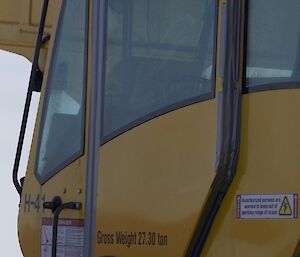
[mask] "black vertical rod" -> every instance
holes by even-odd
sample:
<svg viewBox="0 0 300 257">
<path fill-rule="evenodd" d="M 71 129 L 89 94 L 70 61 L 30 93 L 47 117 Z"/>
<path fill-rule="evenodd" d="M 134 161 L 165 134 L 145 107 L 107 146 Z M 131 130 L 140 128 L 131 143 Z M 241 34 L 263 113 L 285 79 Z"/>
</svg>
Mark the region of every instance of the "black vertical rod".
<svg viewBox="0 0 300 257">
<path fill-rule="evenodd" d="M 36 79 L 37 74 L 39 71 L 38 61 L 41 47 L 43 43 L 43 36 L 44 28 L 49 0 L 44 0 L 44 2 L 41 16 L 39 29 L 36 42 L 36 45 L 31 73 L 30 78 L 25 104 L 23 114 L 21 126 L 17 148 L 14 164 L 12 177 L 13 179 L 13 183 L 16 189 L 20 196 L 22 192 L 22 187 L 18 179 L 18 172 L 19 166 L 23 145 L 29 113 L 33 90 Z"/>
<path fill-rule="evenodd" d="M 59 220 L 59 216 L 62 211 L 66 209 L 76 210 L 80 210 L 82 208 L 82 204 L 78 202 L 70 202 L 60 205 L 54 212 L 54 214 L 52 228 L 52 246 L 51 257 L 57 257 L 57 241 Z"/>
</svg>

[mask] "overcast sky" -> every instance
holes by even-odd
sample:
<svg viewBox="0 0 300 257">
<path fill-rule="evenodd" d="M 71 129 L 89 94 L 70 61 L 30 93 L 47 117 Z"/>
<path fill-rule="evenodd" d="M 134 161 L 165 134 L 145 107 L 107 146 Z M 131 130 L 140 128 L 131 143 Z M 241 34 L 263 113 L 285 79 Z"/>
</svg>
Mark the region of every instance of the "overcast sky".
<svg viewBox="0 0 300 257">
<path fill-rule="evenodd" d="M 5 52 L 0 50 L 0 116 L 1 120 L 0 125 L 0 188 L 1 202 L 0 223 L 1 231 L 0 235 L 1 249 L 1 256 L 18 257 L 22 257 L 17 234 L 17 221 L 19 197 L 12 183 L 12 171 L 21 122 L 31 67 L 31 63 L 23 57 Z M 30 147 L 35 120 L 38 100 L 40 95 L 34 93 L 28 125 L 20 167 L 19 177 L 24 176 L 27 165 L 28 155 Z"/>
</svg>

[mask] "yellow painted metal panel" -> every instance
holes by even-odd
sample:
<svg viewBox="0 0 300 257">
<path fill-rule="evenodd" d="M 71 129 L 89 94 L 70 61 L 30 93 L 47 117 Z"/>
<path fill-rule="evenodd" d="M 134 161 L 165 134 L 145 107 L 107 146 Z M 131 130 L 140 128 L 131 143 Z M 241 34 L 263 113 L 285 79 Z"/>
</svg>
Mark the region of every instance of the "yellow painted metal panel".
<svg viewBox="0 0 300 257">
<path fill-rule="evenodd" d="M 38 30 L 38 26 L 42 8 L 43 1 L 32 2 L 31 0 L 0 0 L 0 49 L 8 51 L 25 56 L 28 60 L 32 61 L 36 40 Z M 49 1 L 48 16 L 47 14 L 45 33 L 50 33 L 51 35 L 53 25 L 56 20 L 56 14 L 60 1 L 58 0 Z M 43 64 L 45 61 L 44 59 L 47 54 L 43 54 L 41 57 Z"/>
<path fill-rule="evenodd" d="M 39 24 L 40 18 L 40 13 L 36 10 L 41 10 L 43 5 L 43 1 L 37 0 L 30 0 L 30 14 L 31 12 L 30 19 L 30 24 L 37 26 Z M 49 10 L 47 14 L 46 27 L 52 26 L 53 16 L 54 12 L 54 8 L 53 1 L 49 1 Z"/>
<path fill-rule="evenodd" d="M 267 256 L 278 257 L 288 257 L 292 256 L 299 239 L 300 222 L 299 218 L 282 220 L 275 219 L 249 220 L 240 220 L 236 218 L 236 194 L 261 194 L 300 193 L 299 179 L 300 173 L 299 153 L 300 141 L 299 133 L 300 127 L 299 111 L 300 107 L 300 92 L 298 88 L 293 90 L 277 90 L 248 94 L 243 96 L 241 152 L 237 174 L 218 215 L 210 235 L 203 256 L 215 257 L 219 256 L 228 257 L 263 257 Z"/>
<path fill-rule="evenodd" d="M 24 257 L 41 257 L 42 218 L 54 218 L 50 210 L 43 210 L 42 205 L 44 201 L 52 201 L 54 196 L 60 196 L 63 202 L 77 201 L 83 204 L 81 211 L 74 211 L 66 210 L 61 213 L 60 218 L 75 219 L 84 219 L 85 202 L 86 192 L 87 151 L 88 147 L 87 140 L 85 140 L 85 150 L 83 155 L 62 170 L 52 178 L 42 185 L 38 182 L 34 174 L 36 153 L 41 120 L 43 102 L 47 85 L 48 75 L 51 58 L 48 58 L 47 60 L 41 95 L 32 144 L 30 153 L 25 182 L 22 194 L 18 219 L 18 231 L 20 244 Z M 90 93 L 91 75 L 91 52 L 88 50 L 89 56 L 88 61 L 86 98 L 86 113 L 85 138 L 88 138 L 89 111 Z M 49 47 L 49 55 L 52 56 L 53 44 L 53 37 Z M 89 48 L 91 45 L 91 40 L 93 34 L 89 33 Z M 60 8 L 60 4 L 55 13 L 56 17 L 58 15 Z M 28 205 L 29 198 L 35 204 Z M 90 21 L 89 26 L 89 32 L 92 29 Z M 37 208 L 37 202 L 40 206 L 39 211 Z M 56 26 L 55 24 L 53 34 L 55 34 Z M 39 195 L 39 201 L 36 200 Z"/>
<path fill-rule="evenodd" d="M 128 131 L 102 146 L 100 150 L 100 161 L 97 200 L 96 247 L 96 256 L 120 256 L 124 257 L 139 256 L 147 257 L 160 256 L 184 256 L 193 234 L 206 198 L 209 193 L 211 184 L 215 176 L 216 141 L 217 129 L 217 98 L 182 108 L 156 118 Z M 222 90 L 222 80 L 219 76 L 220 51 L 216 51 L 217 66 L 216 91 Z M 217 49 L 220 48 L 221 23 L 219 21 L 218 26 Z M 156 242 L 150 246 L 149 236 L 154 235 Z M 117 238 L 121 231 L 127 240 L 123 241 Z M 221 16 L 221 0 L 219 6 L 219 13 Z M 143 242 L 143 232 L 146 237 Z"/>
<path fill-rule="evenodd" d="M 127 132 L 101 147 L 99 174 L 97 219 L 98 242 L 96 249 L 96 256 L 121 256 L 125 257 L 134 256 L 183 256 L 197 222 L 201 207 L 204 202 L 215 174 L 214 166 L 216 147 L 216 99 L 189 106 L 167 114 L 145 123 Z M 132 233 L 136 235 L 136 240 L 130 247 L 117 241 L 117 234 L 121 231 L 128 234 Z M 146 232 L 146 240 L 148 240 L 148 233 L 154 233 L 157 241 L 152 245 L 140 238 L 142 232 Z M 113 235 L 114 243 L 106 243 L 101 235 Z"/>
<path fill-rule="evenodd" d="M 3 1 L 4 0 L 0 1 L 0 23 L 9 23 L 16 24 L 18 23 L 19 15 L 19 10 L 20 2 L 23 0 L 15 0 Z"/>
<path fill-rule="evenodd" d="M 214 162 L 216 154 L 217 100 L 213 99 L 171 112 L 140 125 L 119 136 L 101 147 L 97 202 L 97 235 L 96 256 L 173 256 L 183 256 L 191 238 L 215 174 Z M 237 174 L 217 217 L 202 256 L 219 257 L 253 257 L 289 257 L 293 255 L 299 241 L 300 220 L 240 220 L 236 218 L 236 194 L 249 194 L 300 193 L 299 182 L 299 138 L 300 122 L 298 116 L 300 91 L 295 89 L 271 91 L 243 95 L 242 133 L 240 159 Z M 42 212 L 33 207 L 28 212 L 28 199 L 36 201 L 38 194 L 41 198 L 45 194 L 45 200 L 50 201 L 56 195 L 61 195 L 64 201 L 85 201 L 86 170 L 86 154 L 70 165 L 43 186 L 38 183 L 33 174 L 37 141 L 41 112 L 40 108 L 33 141 L 19 215 L 19 236 L 24 256 L 36 257 L 40 255 L 41 217 L 53 217 L 50 211 Z M 84 211 L 77 212 L 65 211 L 61 217 L 74 218 L 84 218 Z M 131 236 L 130 242 L 116 239 L 118 231 Z M 217 77 L 217 90 L 221 90 L 222 80 Z M 33 24 L 37 22 L 38 16 L 30 17 Z M 155 236 L 155 242 L 148 238 L 149 233 Z M 37 0 L 30 3 L 41 4 Z M 143 232 L 146 237 L 143 241 Z M 219 23 L 219 36 L 221 27 Z"/>
<path fill-rule="evenodd" d="M 84 209 L 86 181 L 87 151 L 85 151 L 84 155 L 69 165 L 61 171 L 54 177 L 41 186 L 34 174 L 37 144 L 41 119 L 42 109 L 48 77 L 48 71 L 51 59 L 48 58 L 45 71 L 44 80 L 42 88 L 41 99 L 39 106 L 36 124 L 30 153 L 25 182 L 22 194 L 18 220 L 18 231 L 20 244 L 24 257 L 37 257 L 41 256 L 42 218 L 53 218 L 53 215 L 50 210 L 43 210 L 42 205 L 44 201 L 52 201 L 54 196 L 60 196 L 64 202 L 76 201 L 84 203 L 81 211 L 63 211 L 60 217 L 62 218 L 75 219 L 84 219 Z M 87 114 L 86 119 L 85 139 L 88 137 L 89 103 L 86 107 Z M 49 46 L 50 56 L 53 48 L 53 38 Z M 87 86 L 87 103 L 89 102 L 90 88 Z M 88 71 L 87 84 L 88 86 L 90 83 L 90 74 Z M 91 60 L 89 57 L 88 66 L 89 71 L 91 67 Z M 35 203 L 29 206 L 28 203 L 29 198 Z M 36 209 L 38 202 L 40 206 L 40 210 Z M 85 149 L 87 149 L 87 139 L 85 142 Z M 56 11 L 56 15 L 58 15 L 60 7 Z M 36 201 L 38 196 L 40 201 Z M 90 38 L 91 40 L 91 34 L 89 34 Z M 56 24 L 54 28 L 56 30 Z M 91 30 L 91 24 L 89 28 Z"/>
<path fill-rule="evenodd" d="M 299 256 L 300 252 L 300 239 L 299 239 L 297 247 L 296 247 L 294 252 L 293 257 L 295 257 Z"/>
</svg>

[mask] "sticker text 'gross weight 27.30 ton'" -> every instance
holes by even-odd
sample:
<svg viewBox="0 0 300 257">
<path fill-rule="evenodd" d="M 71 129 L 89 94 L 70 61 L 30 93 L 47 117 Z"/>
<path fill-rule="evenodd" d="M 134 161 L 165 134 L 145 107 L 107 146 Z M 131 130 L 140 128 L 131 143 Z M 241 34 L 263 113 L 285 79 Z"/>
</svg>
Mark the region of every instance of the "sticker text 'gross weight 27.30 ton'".
<svg viewBox="0 0 300 257">
<path fill-rule="evenodd" d="M 168 236 L 164 234 L 157 232 L 135 232 L 121 231 L 117 231 L 113 233 L 103 233 L 100 229 L 97 233 L 97 243 L 103 245 L 123 245 L 128 247 L 128 248 L 132 246 L 167 246 L 168 244 Z"/>
</svg>

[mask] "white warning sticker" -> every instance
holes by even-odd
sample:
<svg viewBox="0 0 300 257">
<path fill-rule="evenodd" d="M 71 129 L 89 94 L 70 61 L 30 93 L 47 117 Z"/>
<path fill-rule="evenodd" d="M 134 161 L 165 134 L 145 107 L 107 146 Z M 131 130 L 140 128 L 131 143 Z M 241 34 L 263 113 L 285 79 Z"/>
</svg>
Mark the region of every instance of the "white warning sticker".
<svg viewBox="0 0 300 257">
<path fill-rule="evenodd" d="M 298 194 L 294 193 L 288 194 L 259 194 L 237 195 L 236 202 L 236 218 L 239 219 L 298 219 Z"/>
<path fill-rule="evenodd" d="M 84 221 L 80 219 L 60 219 L 59 222 L 57 240 L 57 257 L 83 257 L 84 230 Z M 52 239 L 52 218 L 43 218 L 42 223 L 42 230 L 41 253 L 41 257 L 51 257 Z"/>
</svg>

